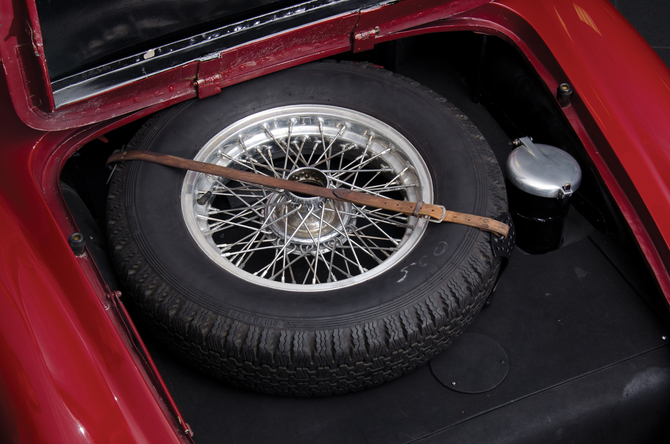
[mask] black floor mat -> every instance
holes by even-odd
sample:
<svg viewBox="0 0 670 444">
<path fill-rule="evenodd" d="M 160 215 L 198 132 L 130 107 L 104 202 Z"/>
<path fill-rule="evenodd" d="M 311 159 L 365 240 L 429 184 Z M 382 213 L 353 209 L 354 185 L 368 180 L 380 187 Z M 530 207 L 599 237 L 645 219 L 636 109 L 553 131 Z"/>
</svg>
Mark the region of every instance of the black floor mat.
<svg viewBox="0 0 670 444">
<path fill-rule="evenodd" d="M 532 256 L 517 251 L 499 284 L 493 304 L 477 317 L 467 332 L 485 336 L 500 345 L 510 360 L 508 374 L 496 388 L 479 394 L 458 393 L 436 379 L 428 366 L 378 388 L 348 395 L 313 399 L 279 398 L 237 390 L 203 375 L 170 357 L 168 353 L 149 344 L 152 354 L 177 404 L 195 432 L 194 440 L 199 444 L 219 442 L 333 443 L 488 442 L 650 442 L 667 432 L 664 419 L 670 411 L 670 348 L 666 346 L 667 326 L 644 302 L 636 290 L 635 280 L 649 280 L 644 272 L 624 278 L 594 241 L 586 239 L 549 254 Z"/>
</svg>

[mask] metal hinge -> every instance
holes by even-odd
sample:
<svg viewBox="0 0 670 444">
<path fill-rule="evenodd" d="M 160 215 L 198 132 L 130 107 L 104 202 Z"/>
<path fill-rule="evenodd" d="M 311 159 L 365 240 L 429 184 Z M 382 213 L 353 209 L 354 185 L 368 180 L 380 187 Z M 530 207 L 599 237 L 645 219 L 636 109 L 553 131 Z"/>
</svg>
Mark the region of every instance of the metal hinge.
<svg viewBox="0 0 670 444">
<path fill-rule="evenodd" d="M 205 98 L 220 93 L 221 89 L 221 60 L 219 52 L 200 59 L 200 62 L 198 66 L 198 73 L 194 83 L 199 98 Z"/>
<path fill-rule="evenodd" d="M 221 89 L 221 74 L 220 73 L 204 78 L 197 78 L 194 83 L 196 87 L 199 99 L 205 98 L 220 93 Z"/>
<path fill-rule="evenodd" d="M 375 38 L 380 32 L 379 26 L 376 26 L 372 29 L 354 33 L 353 51 L 358 52 L 365 51 L 373 49 L 374 45 Z"/>
</svg>

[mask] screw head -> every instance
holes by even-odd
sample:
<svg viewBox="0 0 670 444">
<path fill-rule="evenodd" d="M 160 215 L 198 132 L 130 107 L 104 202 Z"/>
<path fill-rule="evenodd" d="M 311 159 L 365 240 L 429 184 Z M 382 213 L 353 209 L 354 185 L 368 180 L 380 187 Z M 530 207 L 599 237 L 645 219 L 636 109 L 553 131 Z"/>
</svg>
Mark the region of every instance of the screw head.
<svg viewBox="0 0 670 444">
<path fill-rule="evenodd" d="M 564 94 L 570 94 L 573 92 L 573 88 L 572 87 L 569 83 L 561 83 L 559 86 L 559 93 Z"/>
<path fill-rule="evenodd" d="M 73 232 L 69 237 L 68 242 L 72 250 L 76 256 L 80 256 L 84 253 L 86 241 L 82 233 L 78 232 Z"/>
</svg>

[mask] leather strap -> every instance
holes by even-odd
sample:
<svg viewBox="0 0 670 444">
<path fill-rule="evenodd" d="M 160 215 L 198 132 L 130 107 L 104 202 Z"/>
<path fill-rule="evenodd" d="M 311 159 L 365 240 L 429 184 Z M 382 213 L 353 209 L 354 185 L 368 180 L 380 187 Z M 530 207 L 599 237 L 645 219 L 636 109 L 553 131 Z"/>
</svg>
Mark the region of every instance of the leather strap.
<svg viewBox="0 0 670 444">
<path fill-rule="evenodd" d="M 490 218 L 446 210 L 443 206 L 419 202 L 412 202 L 396 200 L 359 192 L 342 188 L 331 189 L 294 181 L 287 180 L 221 166 L 148 151 L 121 151 L 109 157 L 107 164 L 131 160 L 141 160 L 175 168 L 194 171 L 252 184 L 315 196 L 398 212 L 409 215 L 428 218 L 433 222 L 449 222 L 474 227 L 506 238 L 510 226 Z"/>
</svg>

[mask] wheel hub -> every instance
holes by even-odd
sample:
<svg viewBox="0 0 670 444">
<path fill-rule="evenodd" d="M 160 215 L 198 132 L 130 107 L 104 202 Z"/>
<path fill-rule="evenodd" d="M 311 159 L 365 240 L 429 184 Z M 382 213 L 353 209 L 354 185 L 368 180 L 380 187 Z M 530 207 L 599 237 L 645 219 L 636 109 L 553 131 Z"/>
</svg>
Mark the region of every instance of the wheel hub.
<svg viewBox="0 0 670 444">
<path fill-rule="evenodd" d="M 270 199 L 271 204 L 266 208 L 266 219 L 270 228 L 284 244 L 310 245 L 313 251 L 337 237 L 344 237 L 347 225 L 351 222 L 350 204 L 288 191 L 283 192 L 276 192 Z M 323 187 L 330 187 L 330 180 L 320 169 L 307 167 L 293 171 L 286 179 Z"/>
</svg>

